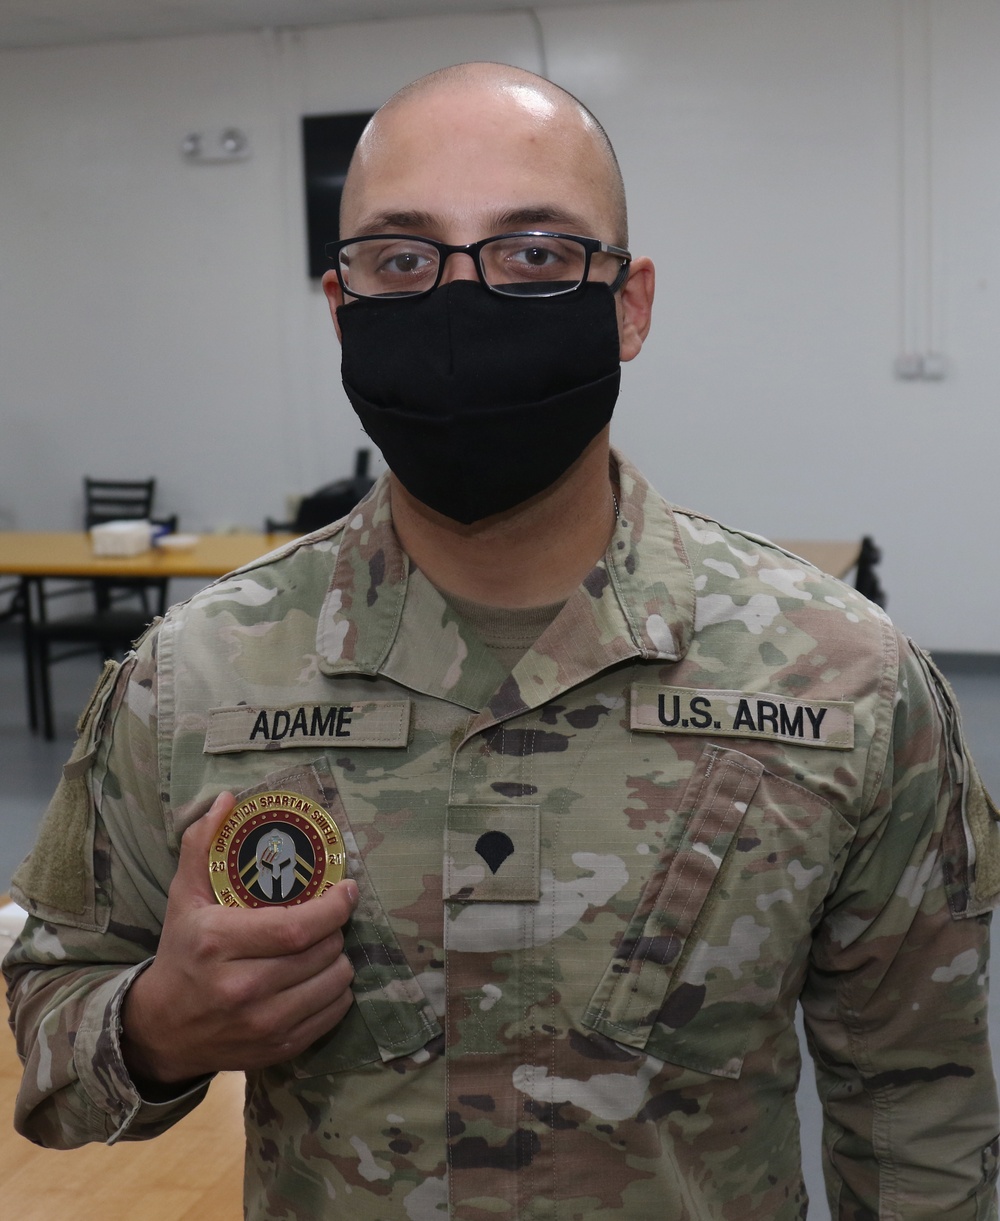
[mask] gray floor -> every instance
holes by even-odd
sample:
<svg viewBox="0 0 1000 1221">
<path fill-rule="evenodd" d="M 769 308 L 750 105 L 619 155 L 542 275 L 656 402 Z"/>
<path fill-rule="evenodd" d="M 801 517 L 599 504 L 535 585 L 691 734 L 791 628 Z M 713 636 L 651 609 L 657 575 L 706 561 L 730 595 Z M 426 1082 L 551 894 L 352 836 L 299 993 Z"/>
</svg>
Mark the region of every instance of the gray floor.
<svg viewBox="0 0 1000 1221">
<path fill-rule="evenodd" d="M 6 625 L 0 625 L 0 862 L 0 894 L 6 890 L 13 869 L 29 849 L 39 819 L 72 744 L 76 718 L 100 672 L 98 658 L 82 658 L 61 664 L 53 671 L 58 740 L 49 744 L 28 730 L 24 684 L 19 639 Z M 1000 795 L 1000 737 L 995 728 L 1000 720 L 1000 657 L 940 654 L 936 658 L 957 692 L 962 707 L 965 730 L 985 782 L 993 794 Z M 810 1217 L 820 1221 L 830 1218 L 823 1191 L 818 1151 L 820 1112 L 808 1067 L 799 1094 L 806 1178 L 811 1200 Z M 992 1032 L 995 1059 L 1000 1063 L 1000 985 L 994 983 Z"/>
</svg>

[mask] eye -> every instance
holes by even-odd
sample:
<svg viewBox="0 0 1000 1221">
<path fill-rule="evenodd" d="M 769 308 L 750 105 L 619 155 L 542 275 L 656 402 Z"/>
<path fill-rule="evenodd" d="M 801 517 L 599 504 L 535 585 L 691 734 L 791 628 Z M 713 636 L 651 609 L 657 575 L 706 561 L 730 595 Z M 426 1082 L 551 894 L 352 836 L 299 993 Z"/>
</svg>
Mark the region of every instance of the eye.
<svg viewBox="0 0 1000 1221">
<path fill-rule="evenodd" d="M 408 276 L 426 270 L 434 261 L 428 253 L 412 249 L 405 249 L 384 256 L 376 268 L 378 272 L 384 274 Z"/>
<path fill-rule="evenodd" d="M 583 262 L 583 250 L 575 242 L 566 238 L 531 235 L 512 237 L 498 239 L 484 249 L 484 256 L 493 271 L 499 276 L 504 272 L 509 276 L 524 278 L 542 275 L 547 278 L 560 278 L 576 275 Z"/>
<path fill-rule="evenodd" d="M 352 292 L 364 296 L 398 295 L 424 291 L 433 285 L 437 272 L 439 259 L 437 249 L 417 239 L 402 235 L 360 239 L 346 247 L 341 254 L 341 265 L 346 287 Z"/>
<path fill-rule="evenodd" d="M 533 268 L 544 268 L 556 264 L 558 260 L 555 251 L 545 246 L 533 245 L 512 251 L 509 257 L 515 261 L 519 261 Z"/>
<path fill-rule="evenodd" d="M 569 235 L 529 233 L 499 237 L 484 246 L 481 263 L 488 284 L 511 295 L 521 295 L 535 292 L 550 296 L 555 291 L 569 291 L 582 281 L 586 267 L 585 247 Z"/>
</svg>

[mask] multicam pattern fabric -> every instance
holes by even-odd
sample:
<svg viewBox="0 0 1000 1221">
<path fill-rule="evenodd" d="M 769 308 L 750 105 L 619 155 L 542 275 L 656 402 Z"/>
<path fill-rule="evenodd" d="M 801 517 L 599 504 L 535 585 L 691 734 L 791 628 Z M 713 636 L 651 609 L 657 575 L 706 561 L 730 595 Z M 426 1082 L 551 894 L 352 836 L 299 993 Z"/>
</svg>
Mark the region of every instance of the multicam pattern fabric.
<svg viewBox="0 0 1000 1221">
<path fill-rule="evenodd" d="M 801 997 L 825 1112 L 824 1153 L 834 1218 L 993 1218 L 998 1119 L 985 1019 L 988 916 L 998 886 L 996 826 L 966 753 L 947 686 L 874 605 L 793 555 L 692 513 L 671 509 L 621 460 L 621 517 L 607 554 L 510 675 L 398 548 L 384 483 L 349 518 L 217 583 L 173 611 L 97 696 L 36 852 L 18 874 L 18 895 L 35 915 L 6 963 L 25 1077 L 16 1115 L 21 1132 L 50 1145 L 153 1136 L 196 1103 L 202 1090 L 159 1105 L 140 1100 L 120 1058 L 117 1014 L 130 979 L 154 953 L 181 834 L 222 789 L 294 791 L 323 804 L 342 829 L 361 899 L 348 936 L 357 1000 L 345 1021 L 298 1060 L 248 1075 L 246 1217 L 401 1219 L 791 1219 L 806 1215 L 794 1097 L 800 1065 L 793 1019 Z"/>
</svg>

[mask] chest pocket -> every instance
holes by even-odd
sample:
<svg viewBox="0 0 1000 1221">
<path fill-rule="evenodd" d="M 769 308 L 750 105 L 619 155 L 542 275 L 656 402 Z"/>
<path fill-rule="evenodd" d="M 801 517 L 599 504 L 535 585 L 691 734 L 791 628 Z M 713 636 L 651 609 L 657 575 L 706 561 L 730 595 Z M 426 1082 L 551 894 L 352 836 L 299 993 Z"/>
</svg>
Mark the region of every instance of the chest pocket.
<svg viewBox="0 0 1000 1221">
<path fill-rule="evenodd" d="M 851 838 L 850 824 L 830 805 L 811 791 L 768 773 L 760 762 L 737 751 L 706 746 L 687 785 L 678 813 L 679 833 L 647 882 L 626 931 L 585 1012 L 583 1024 L 617 1042 L 663 1060 L 716 1076 L 738 1078 L 759 1021 L 775 1008 L 787 974 L 801 969 L 824 900 L 835 880 L 837 859 Z"/>
<path fill-rule="evenodd" d="M 345 876 L 353 878 L 359 887 L 359 902 L 344 931 L 346 952 L 355 970 L 352 986 L 355 1003 L 341 1024 L 290 1064 L 295 1076 L 310 1077 L 348 1070 L 373 1061 L 387 1061 L 412 1054 L 442 1033 L 439 1022 L 404 956 L 362 858 L 332 772 L 323 759 L 269 774 L 264 781 L 236 795 L 238 801 L 271 790 L 293 791 L 317 803 L 333 817 L 343 836 L 347 857 Z"/>
</svg>

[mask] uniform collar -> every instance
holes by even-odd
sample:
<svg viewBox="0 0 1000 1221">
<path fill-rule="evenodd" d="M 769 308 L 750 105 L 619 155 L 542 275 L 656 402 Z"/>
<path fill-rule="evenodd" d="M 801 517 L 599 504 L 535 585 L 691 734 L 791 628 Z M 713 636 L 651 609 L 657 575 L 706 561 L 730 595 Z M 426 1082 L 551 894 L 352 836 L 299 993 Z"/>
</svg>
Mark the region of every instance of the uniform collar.
<svg viewBox="0 0 1000 1221">
<path fill-rule="evenodd" d="M 454 612 L 422 573 L 412 568 L 392 528 L 388 478 L 383 476 L 345 525 L 330 587 L 318 621 L 317 645 L 323 673 L 379 675 L 406 687 L 482 713 L 478 720 L 497 721 L 541 705 L 609 667 L 634 658 L 675 662 L 687 652 L 694 627 L 694 580 L 672 510 L 624 457 L 612 450 L 620 486 L 620 515 L 608 550 L 511 675 L 505 674 L 491 653 Z"/>
</svg>

